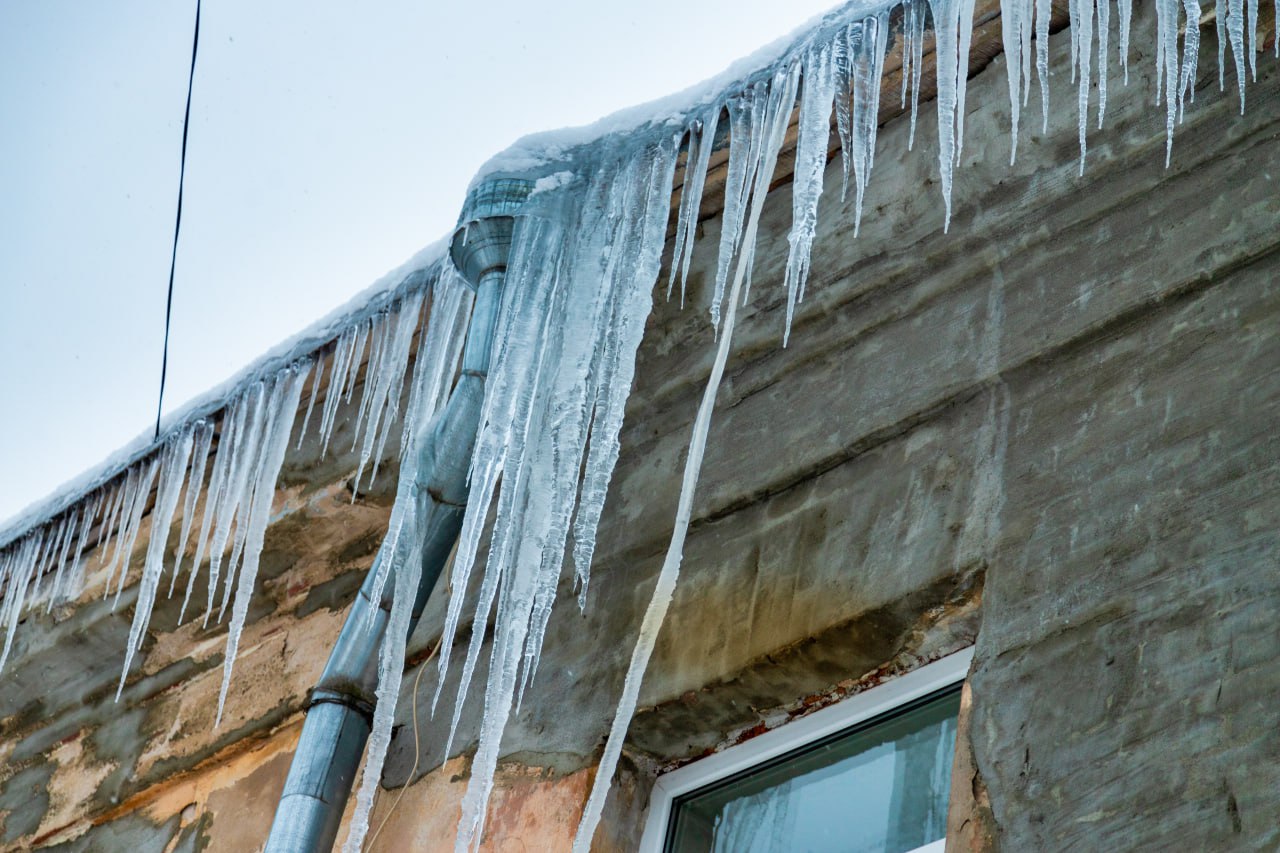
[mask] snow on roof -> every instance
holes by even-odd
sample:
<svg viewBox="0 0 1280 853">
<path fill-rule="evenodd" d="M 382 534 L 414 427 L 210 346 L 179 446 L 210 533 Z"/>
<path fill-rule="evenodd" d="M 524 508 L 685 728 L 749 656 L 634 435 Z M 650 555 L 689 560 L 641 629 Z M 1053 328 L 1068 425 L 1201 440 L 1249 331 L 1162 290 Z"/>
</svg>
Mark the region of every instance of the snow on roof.
<svg viewBox="0 0 1280 853">
<path fill-rule="evenodd" d="M 28 531 L 69 508 L 82 497 L 112 480 L 134 463 L 154 452 L 176 427 L 220 411 L 237 390 L 332 342 L 344 329 L 386 306 L 415 282 L 409 280 L 442 260 L 447 253 L 447 236 L 429 244 L 328 315 L 280 343 L 234 375 L 164 417 L 158 440 L 151 430 L 142 433 L 95 466 L 58 487 L 47 496 L 0 523 L 0 550 Z M 591 124 L 536 133 L 521 138 L 485 163 L 473 178 L 471 187 L 498 173 L 546 173 L 557 185 L 567 182 L 567 176 L 554 168 L 583 148 L 609 136 L 628 134 L 656 126 L 684 126 L 692 112 L 722 100 L 728 92 L 744 89 L 750 80 L 773 66 L 789 52 L 795 51 L 823 28 L 863 12 L 871 13 L 884 5 L 882 0 L 853 0 L 814 17 L 791 32 L 730 65 L 725 71 L 678 93 L 617 111 Z"/>
<path fill-rule="evenodd" d="M 57 488 L 47 496 L 0 523 L 0 550 L 7 546 L 30 529 L 68 509 L 82 497 L 114 479 L 131 465 L 157 450 L 174 430 L 185 424 L 218 412 L 236 392 L 255 380 L 271 374 L 334 341 L 343 330 L 369 317 L 421 283 L 430 269 L 443 261 L 447 254 L 447 241 L 442 238 L 428 245 L 322 318 L 278 344 L 223 382 L 192 399 L 162 419 L 159 438 L 150 430 L 143 432 L 93 467 Z"/>
<path fill-rule="evenodd" d="M 641 129 L 657 126 L 685 127 L 693 113 L 724 100 L 727 93 L 743 91 L 756 79 L 767 74 L 790 53 L 796 53 L 822 31 L 832 26 L 846 24 L 851 17 L 874 14 L 885 7 L 885 0 L 854 0 L 834 5 L 830 10 L 816 15 L 791 31 L 750 54 L 735 61 L 722 72 L 680 91 L 645 103 L 624 108 L 586 125 L 539 132 L 524 136 L 483 164 L 472 179 L 471 188 L 493 175 L 542 171 L 572 157 L 574 152 L 610 136 L 629 134 Z"/>
</svg>

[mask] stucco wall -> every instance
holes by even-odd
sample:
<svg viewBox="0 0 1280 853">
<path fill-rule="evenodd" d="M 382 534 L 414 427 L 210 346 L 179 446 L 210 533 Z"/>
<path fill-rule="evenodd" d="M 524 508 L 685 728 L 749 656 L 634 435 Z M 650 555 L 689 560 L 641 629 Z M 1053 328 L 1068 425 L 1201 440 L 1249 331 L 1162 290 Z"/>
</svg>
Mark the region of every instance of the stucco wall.
<svg viewBox="0 0 1280 853">
<path fill-rule="evenodd" d="M 976 640 L 953 798 L 953 846 L 974 849 L 1269 849 L 1280 843 L 1274 816 L 1280 806 L 1280 663 L 1280 438 L 1280 73 L 1265 59 L 1245 117 L 1217 90 L 1212 25 L 1204 35 L 1200 95 L 1178 132 L 1172 168 L 1163 169 L 1164 117 L 1151 103 L 1150 57 L 1135 55 L 1127 90 L 1113 71 L 1106 129 L 1092 132 L 1087 174 L 1077 178 L 1074 94 L 1065 32 L 1053 37 L 1054 111 L 1044 135 L 1031 108 L 1015 167 L 1008 166 L 1008 97 L 1002 58 L 972 79 L 951 233 L 942 233 L 930 104 L 924 104 L 916 153 L 907 155 L 905 120 L 884 126 L 860 236 L 853 238 L 851 204 L 840 205 L 838 162 L 828 169 L 809 292 L 784 351 L 780 286 L 791 214 L 788 186 L 776 188 L 765 209 L 751 302 L 742 314 L 712 429 L 680 585 L 651 667 L 597 850 L 634 848 L 654 773 Z M 112 702 L 130 612 L 98 603 L 99 577 L 77 606 L 27 618 L 0 694 L 0 841 L 5 849 L 250 851 L 264 839 L 301 722 L 300 711 L 387 521 L 390 486 L 350 503 L 346 456 L 320 464 L 310 444 L 289 457 L 224 725 L 212 731 L 225 629 L 173 626 L 176 607 L 157 611 L 141 674 Z M 486 850 L 563 850 L 575 827 L 670 529 L 689 430 L 713 350 L 706 310 L 720 219 L 702 222 L 686 310 L 658 298 L 642 349 L 585 614 L 566 586 L 548 632 L 540 674 L 507 732 Z M 469 704 L 454 757 L 441 755 L 446 719 L 428 720 L 436 667 L 409 667 L 384 783 L 409 788 L 381 796 L 373 825 L 390 815 L 376 850 L 450 849 L 480 709 Z M 443 596 L 436 596 L 410 647 L 419 662 L 438 636 Z M 1135 46 L 1155 27 L 1148 3 L 1135 16 Z M 420 708 L 418 750 L 409 721 L 415 684 Z"/>
</svg>

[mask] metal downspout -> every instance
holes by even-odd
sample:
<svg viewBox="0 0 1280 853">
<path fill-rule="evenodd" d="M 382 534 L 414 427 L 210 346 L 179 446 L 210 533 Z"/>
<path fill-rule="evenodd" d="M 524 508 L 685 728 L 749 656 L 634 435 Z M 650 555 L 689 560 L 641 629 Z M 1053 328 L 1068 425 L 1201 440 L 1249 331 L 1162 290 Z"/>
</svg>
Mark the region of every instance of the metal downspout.
<svg viewBox="0 0 1280 853">
<path fill-rule="evenodd" d="M 479 423 L 494 334 L 504 284 L 515 214 L 532 189 L 533 181 L 506 179 L 485 182 L 469 194 L 451 249 L 454 263 L 477 291 L 463 356 L 463 370 L 440 417 L 422 428 L 429 433 L 419 442 L 418 473 L 414 484 L 420 508 L 418 532 L 423 538 L 422 575 L 408 630 L 411 635 L 459 534 L 469 490 L 468 472 Z M 372 600 L 373 577 L 388 545 L 385 541 L 350 610 L 321 677 L 310 697 L 306 718 L 265 848 L 265 853 L 313 853 L 332 849 L 371 729 L 377 682 L 378 653 L 388 623 L 395 583 L 388 577 L 377 603 Z"/>
</svg>

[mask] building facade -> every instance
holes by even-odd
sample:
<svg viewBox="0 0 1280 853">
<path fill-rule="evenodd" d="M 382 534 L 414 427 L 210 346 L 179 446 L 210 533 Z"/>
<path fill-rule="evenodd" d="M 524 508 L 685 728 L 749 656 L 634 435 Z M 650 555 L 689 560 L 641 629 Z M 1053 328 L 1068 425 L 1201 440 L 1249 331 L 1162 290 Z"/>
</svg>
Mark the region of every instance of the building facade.
<svg viewBox="0 0 1280 853">
<path fill-rule="evenodd" d="M 1046 131 L 1026 116 L 1016 164 L 1008 165 L 1010 115 L 996 9 L 979 9 L 952 223 L 944 234 L 931 130 L 907 153 L 910 118 L 898 106 L 900 47 L 889 52 L 876 167 L 855 239 L 851 198 L 841 202 L 839 154 L 828 164 L 810 283 L 786 348 L 781 346 L 792 164 L 784 154 L 764 210 L 750 300 L 743 309 L 716 407 L 678 586 L 647 675 L 593 850 L 771 849 L 767 827 L 799 833 L 741 772 L 848 730 L 861 737 L 937 695 L 955 708 L 914 729 L 955 749 L 914 770 L 904 765 L 866 784 L 894 809 L 883 830 L 903 850 L 937 841 L 911 835 L 906 824 L 945 825 L 947 850 L 1274 850 L 1280 843 L 1280 431 L 1280 79 L 1268 25 L 1247 110 L 1216 90 L 1214 25 L 1202 25 L 1201 78 L 1166 169 L 1164 113 L 1152 107 L 1154 63 L 1133 60 L 1127 87 L 1113 80 L 1105 128 L 1091 132 L 1087 169 L 1079 176 L 1068 31 L 1050 41 L 1055 90 Z M 178 600 L 158 603 L 138 667 L 114 702 L 136 584 L 113 611 L 92 568 L 77 600 L 28 614 L 0 679 L 0 842 L 5 850 L 249 851 L 264 844 L 313 684 L 387 528 L 395 486 L 393 453 L 372 488 L 352 499 L 354 395 L 336 410 L 335 450 L 323 457 L 314 434 L 286 454 L 225 716 L 214 728 L 225 627 L 177 622 Z M 713 331 L 707 317 L 726 158 L 713 155 L 685 306 L 666 298 L 664 268 L 641 349 L 584 611 L 565 578 L 536 677 L 507 729 L 481 850 L 568 850 L 590 788 L 642 616 L 667 545 L 696 404 L 711 368 Z M 372 850 L 451 850 L 482 711 L 476 694 L 447 756 L 448 710 L 430 715 L 438 674 L 430 655 L 443 629 L 446 577 L 411 639 L 395 732 L 373 817 Z M 714 828 L 698 830 L 699 793 L 744 785 L 706 808 Z M 902 797 L 947 780 L 943 816 L 934 800 Z M 1154 8 L 1135 10 L 1134 32 L 1154 29 Z"/>
</svg>

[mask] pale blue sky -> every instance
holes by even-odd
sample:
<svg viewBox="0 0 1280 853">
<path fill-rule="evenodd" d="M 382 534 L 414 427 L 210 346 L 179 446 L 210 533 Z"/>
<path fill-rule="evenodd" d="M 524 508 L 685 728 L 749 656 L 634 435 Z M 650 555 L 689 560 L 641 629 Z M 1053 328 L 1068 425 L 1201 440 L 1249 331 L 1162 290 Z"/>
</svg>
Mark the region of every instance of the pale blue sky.
<svg viewBox="0 0 1280 853">
<path fill-rule="evenodd" d="M 466 3 L 206 0 L 192 108 L 183 227 L 176 275 L 166 412 L 221 382 L 269 348 L 340 305 L 453 225 L 467 183 L 480 164 L 523 134 L 579 124 L 695 84 L 835 4 L 832 0 L 653 0 L 623 4 L 566 0 Z M 154 419 L 194 0 L 0 0 L 0 522 L 98 462 L 148 428 Z"/>
</svg>

